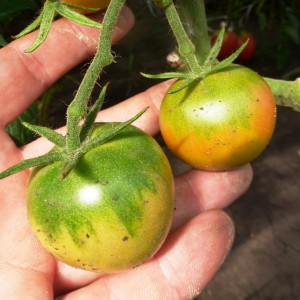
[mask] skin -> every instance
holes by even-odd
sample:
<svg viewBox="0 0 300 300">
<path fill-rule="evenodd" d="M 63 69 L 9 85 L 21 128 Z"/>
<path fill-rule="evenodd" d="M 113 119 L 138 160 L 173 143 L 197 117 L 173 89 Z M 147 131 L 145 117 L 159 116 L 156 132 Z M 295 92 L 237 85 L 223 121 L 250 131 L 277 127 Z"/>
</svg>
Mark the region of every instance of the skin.
<svg viewBox="0 0 300 300">
<path fill-rule="evenodd" d="M 229 251 L 234 237 L 234 226 L 228 215 L 222 210 L 246 191 L 251 183 L 252 175 L 251 167 L 247 165 L 230 172 L 210 173 L 192 170 L 176 178 L 175 199 L 176 208 L 171 232 L 165 243 L 155 257 L 143 265 L 135 269 L 111 276 L 75 269 L 57 261 L 43 249 L 33 234 L 27 219 L 25 194 L 29 171 L 25 171 L 0 181 L 0 282 L 6 282 L 0 286 L 0 299 L 51 299 L 60 295 L 62 299 L 123 299 L 127 297 L 131 299 L 166 299 L 166 295 L 171 299 L 191 299 L 205 287 L 221 265 Z M 56 22 L 45 44 L 32 54 L 24 54 L 24 50 L 32 43 L 35 33 L 14 42 L 0 50 L 0 100 L 1 104 L 0 127 L 0 163 L 1 171 L 25 158 L 33 157 L 44 153 L 52 147 L 50 142 L 40 139 L 19 150 L 5 132 L 4 127 L 25 109 L 48 87 L 67 71 L 94 53 L 96 45 L 97 30 L 80 26 L 66 20 L 62 19 Z M 150 134 L 155 134 L 159 132 L 158 113 L 161 101 L 171 82 L 165 82 L 100 113 L 97 121 L 122 121 L 130 117 L 142 108 L 149 106 L 148 111 L 134 124 Z M 133 17 L 129 10 L 125 8 L 113 37 L 115 42 L 127 33 L 133 24 Z"/>
</svg>

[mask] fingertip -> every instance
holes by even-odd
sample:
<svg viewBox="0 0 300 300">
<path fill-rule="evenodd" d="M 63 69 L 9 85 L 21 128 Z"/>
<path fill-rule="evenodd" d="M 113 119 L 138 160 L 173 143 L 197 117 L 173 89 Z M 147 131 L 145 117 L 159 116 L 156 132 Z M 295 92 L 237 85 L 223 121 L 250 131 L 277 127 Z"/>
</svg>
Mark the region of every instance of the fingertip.
<svg viewBox="0 0 300 300">
<path fill-rule="evenodd" d="M 176 287 L 176 292 L 179 299 L 191 299 L 197 296 L 208 283 L 216 273 L 226 258 L 232 246 L 234 240 L 235 230 L 234 225 L 230 217 L 224 211 L 218 210 L 211 210 L 197 216 L 172 233 L 159 254 L 157 258 L 159 262 L 160 268 L 163 272 L 165 279 L 170 282 Z"/>
</svg>

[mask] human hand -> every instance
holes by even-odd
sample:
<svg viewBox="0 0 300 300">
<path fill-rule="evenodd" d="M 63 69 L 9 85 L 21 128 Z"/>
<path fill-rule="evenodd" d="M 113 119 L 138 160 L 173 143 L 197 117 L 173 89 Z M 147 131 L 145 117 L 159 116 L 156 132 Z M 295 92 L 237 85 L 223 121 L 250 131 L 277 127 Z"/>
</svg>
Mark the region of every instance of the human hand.
<svg viewBox="0 0 300 300">
<path fill-rule="evenodd" d="M 0 283 L 0 299 L 50 299 L 60 296 L 64 299 L 175 299 L 191 299 L 203 289 L 221 265 L 229 250 L 233 240 L 234 228 L 230 218 L 221 209 L 230 204 L 247 190 L 252 178 L 251 166 L 247 165 L 230 172 L 211 173 L 195 170 L 188 171 L 175 179 L 176 188 L 175 211 L 172 229 L 166 241 L 158 253 L 148 262 L 137 268 L 117 274 L 109 275 L 89 272 L 73 268 L 56 260 L 42 248 L 32 232 L 26 215 L 26 185 L 29 174 L 27 170 L 6 178 L 0 181 Z M 0 166 L 1 171 L 24 159 L 43 154 L 52 148 L 51 143 L 42 138 L 22 148 L 17 148 L 5 131 L 5 126 L 15 118 L 27 107 L 48 87 L 67 71 L 96 52 L 97 30 L 77 25 L 62 19 L 55 23 L 46 42 L 32 54 L 24 54 L 24 50 L 33 42 L 34 33 L 12 43 L 0 50 L 0 83 L 1 119 L 0 138 L 1 142 L 0 155 Z M 144 115 L 134 123 L 153 136 L 159 132 L 158 113 L 161 101 L 170 83 L 165 82 L 115 106 L 100 112 L 97 121 L 124 121 L 135 115 L 141 108 L 150 107 Z M 113 39 L 118 40 L 129 30 L 133 23 L 133 17 L 128 9 L 124 9 Z"/>
</svg>

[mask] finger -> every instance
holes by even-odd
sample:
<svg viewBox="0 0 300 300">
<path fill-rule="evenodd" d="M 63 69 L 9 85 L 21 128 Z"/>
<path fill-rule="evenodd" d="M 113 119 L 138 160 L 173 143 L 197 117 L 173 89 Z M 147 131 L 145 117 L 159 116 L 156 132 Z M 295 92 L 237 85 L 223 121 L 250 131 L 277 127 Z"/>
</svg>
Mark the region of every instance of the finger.
<svg viewBox="0 0 300 300">
<path fill-rule="evenodd" d="M 149 262 L 133 270 L 110 276 L 104 276 L 91 284 L 67 295 L 61 299 L 68 300 L 101 298 L 106 299 L 122 299 L 130 294 L 130 299 L 149 299 L 153 300 L 158 299 L 192 299 L 201 292 L 216 272 L 224 260 L 232 244 L 234 233 L 234 227 L 229 217 L 223 211 L 210 211 L 198 216 L 186 224 L 181 228 L 172 233 L 158 254 Z"/>
<path fill-rule="evenodd" d="M 28 48 L 33 42 L 36 36 L 36 32 L 30 34 L 11 43 L 0 50 L 0 95 L 0 105 L 5 114 L 1 114 L 0 125 L 4 126 L 10 122 L 16 117 L 61 76 L 69 70 L 84 60 L 92 56 L 96 49 L 99 32 L 99 30 L 85 26 L 79 25 L 71 21 L 63 19 L 54 22 L 46 41 L 37 50 L 29 54 L 24 53 L 24 50 Z M 117 41 L 125 35 L 133 25 L 134 18 L 131 12 L 128 8 L 124 8 L 120 17 L 113 35 L 113 42 Z M 102 18 L 103 13 L 95 14 L 95 18 L 100 21 Z"/>
<path fill-rule="evenodd" d="M 175 209 L 172 229 L 176 228 L 202 212 L 213 209 L 223 209 L 232 203 L 247 191 L 252 181 L 253 173 L 251 165 L 247 164 L 238 168 L 237 169 L 225 172 L 209 172 L 197 170 L 192 170 L 182 175 L 178 176 L 175 180 Z"/>
</svg>

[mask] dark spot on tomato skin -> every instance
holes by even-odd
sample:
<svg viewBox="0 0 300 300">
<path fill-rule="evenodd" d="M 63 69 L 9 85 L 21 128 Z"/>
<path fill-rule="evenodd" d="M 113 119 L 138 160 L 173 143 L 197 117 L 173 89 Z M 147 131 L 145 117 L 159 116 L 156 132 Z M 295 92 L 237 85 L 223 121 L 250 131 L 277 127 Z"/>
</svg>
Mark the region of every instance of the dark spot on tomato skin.
<svg viewBox="0 0 300 300">
<path fill-rule="evenodd" d="M 90 238 L 90 236 L 87 232 L 86 237 L 89 238 Z"/>
<path fill-rule="evenodd" d="M 127 241 L 128 240 L 128 236 L 124 236 L 122 240 L 125 241 Z"/>
<path fill-rule="evenodd" d="M 109 184 L 109 181 L 105 179 L 98 179 L 94 181 L 96 182 L 95 183 L 105 186 Z"/>
</svg>

